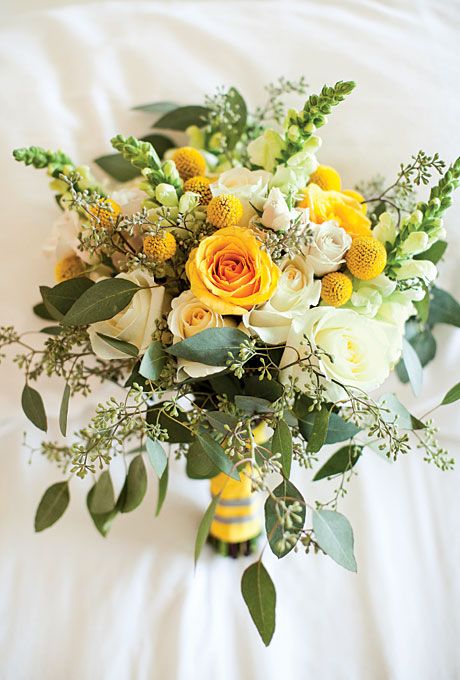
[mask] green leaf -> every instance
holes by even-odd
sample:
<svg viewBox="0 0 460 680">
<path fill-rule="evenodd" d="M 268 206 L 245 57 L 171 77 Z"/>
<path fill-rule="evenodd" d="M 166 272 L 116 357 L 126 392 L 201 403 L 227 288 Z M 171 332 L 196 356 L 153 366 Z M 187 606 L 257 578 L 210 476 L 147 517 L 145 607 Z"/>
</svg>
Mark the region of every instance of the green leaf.
<svg viewBox="0 0 460 680">
<path fill-rule="evenodd" d="M 458 383 L 448 391 L 443 399 L 441 403 L 441 405 L 447 405 L 453 403 L 458 400 L 460 399 L 460 383 Z"/>
<path fill-rule="evenodd" d="M 164 367 L 166 360 L 166 355 L 162 344 L 158 341 L 152 341 L 142 359 L 139 369 L 140 374 L 147 379 L 154 381 L 158 379 Z"/>
<path fill-rule="evenodd" d="M 278 422 L 272 438 L 271 446 L 272 454 L 280 454 L 281 458 L 281 467 L 284 476 L 288 479 L 290 475 L 293 448 L 292 437 L 290 429 L 286 422 L 281 419 Z"/>
<path fill-rule="evenodd" d="M 226 454 L 223 448 L 204 430 L 200 430 L 196 436 L 197 441 L 200 445 L 208 458 L 219 470 L 235 480 L 240 481 L 240 476 L 238 471 L 234 466 L 234 464 Z"/>
<path fill-rule="evenodd" d="M 283 528 L 281 527 L 278 515 L 276 511 L 277 505 L 271 496 L 268 496 L 265 505 L 265 524 L 267 536 L 271 550 L 279 559 L 288 554 L 294 547 L 294 545 L 281 547 L 279 544 L 283 536 Z M 299 521 L 293 520 L 293 525 L 290 530 L 291 533 L 299 535 L 304 526 L 305 518 L 305 502 L 303 496 L 291 482 L 285 479 L 280 485 L 273 490 L 273 495 L 279 498 L 286 499 L 285 503 L 288 507 L 296 501 L 299 501 L 302 509 L 299 513 Z"/>
<path fill-rule="evenodd" d="M 59 326 L 49 326 L 41 329 L 40 332 L 41 333 L 54 336 L 60 335 L 61 331 L 62 333 L 62 328 Z"/>
<path fill-rule="evenodd" d="M 418 254 L 414 256 L 414 259 L 421 260 L 429 260 L 435 264 L 439 262 L 443 256 L 448 245 L 446 241 L 436 241 L 427 251 Z"/>
<path fill-rule="evenodd" d="M 313 478 L 313 481 L 317 481 L 325 478 L 334 476 L 351 470 L 360 458 L 363 448 L 362 446 L 348 445 L 341 448 L 332 455 L 328 460 L 318 471 Z"/>
<path fill-rule="evenodd" d="M 209 459 L 199 442 L 195 441 L 189 447 L 186 458 L 186 473 L 189 478 L 194 479 L 210 479 L 220 473 L 219 468 Z"/>
<path fill-rule="evenodd" d="M 205 416 L 208 421 L 213 429 L 223 434 L 228 434 L 229 430 L 227 429 L 229 428 L 234 431 L 239 420 L 234 416 L 230 414 L 219 411 L 205 411 Z"/>
<path fill-rule="evenodd" d="M 421 301 L 416 301 L 413 303 L 415 308 L 417 312 L 417 316 L 421 323 L 424 324 L 427 322 L 429 316 L 430 302 L 430 292 L 427 288 L 425 294 Z"/>
<path fill-rule="evenodd" d="M 281 397 L 284 391 L 283 387 L 277 380 L 273 379 L 269 380 L 265 378 L 260 382 L 258 375 L 251 375 L 244 380 L 244 391 L 247 396 L 255 396 L 266 400 L 272 403 Z"/>
<path fill-rule="evenodd" d="M 203 547 L 209 534 L 210 529 L 220 497 L 220 494 L 212 499 L 199 525 L 195 542 L 194 559 L 196 566 Z"/>
<path fill-rule="evenodd" d="M 402 358 L 414 395 L 419 396 L 422 388 L 423 376 L 423 372 L 421 363 L 417 353 L 413 347 L 406 338 L 403 338 L 403 347 Z"/>
<path fill-rule="evenodd" d="M 116 314 L 124 309 L 131 301 L 135 293 L 141 289 L 138 285 L 126 279 L 120 278 L 113 278 L 100 281 L 84 292 L 74 303 L 63 319 L 64 325 L 79 326 L 85 325 L 113 318 Z"/>
<path fill-rule="evenodd" d="M 308 442 L 308 450 L 314 453 L 319 451 L 325 443 L 328 432 L 328 429 L 330 414 L 329 408 L 323 404 L 320 409 L 314 412 L 315 416 L 312 428 Z"/>
<path fill-rule="evenodd" d="M 88 501 L 88 508 L 91 514 L 95 514 L 97 515 L 111 513 L 115 508 L 115 497 L 114 490 L 109 470 L 106 470 L 102 472 L 94 486 L 90 501 Z"/>
<path fill-rule="evenodd" d="M 162 508 L 167 493 L 169 474 L 169 466 L 168 461 L 162 475 L 160 479 L 159 477 L 157 504 L 156 507 L 155 516 L 158 516 Z"/>
<path fill-rule="evenodd" d="M 248 336 L 240 330 L 230 327 L 225 327 L 221 328 L 211 328 L 200 332 L 191 337 L 177 343 L 166 349 L 169 354 L 189 360 L 203 363 L 207 365 L 216 366 L 225 366 L 228 359 L 228 354 L 230 353 L 237 357 L 240 350 L 240 345 L 248 340 Z"/>
<path fill-rule="evenodd" d="M 47 430 L 47 418 L 42 398 L 38 391 L 26 384 L 23 390 L 21 399 L 22 409 L 29 420 L 39 429 L 46 432 Z"/>
<path fill-rule="evenodd" d="M 68 481 L 64 481 L 54 484 L 48 488 L 41 499 L 36 512 L 34 526 L 37 533 L 53 525 L 64 513 L 69 503 L 70 497 L 68 485 Z"/>
<path fill-rule="evenodd" d="M 131 110 L 137 110 L 149 113 L 166 113 L 175 109 L 179 107 L 176 103 L 168 101 L 161 101 L 148 104 L 140 105 L 135 107 Z"/>
<path fill-rule="evenodd" d="M 101 333 L 96 333 L 100 338 L 108 344 L 119 351 L 129 356 L 133 357 L 137 357 L 139 352 L 138 347 L 130 343 L 120 340 L 117 338 Z"/>
<path fill-rule="evenodd" d="M 238 410 L 249 416 L 258 413 L 264 413 L 273 411 L 271 404 L 271 402 L 266 399 L 251 396 L 241 395 L 236 395 L 234 401 Z"/>
<path fill-rule="evenodd" d="M 51 288 L 42 286 L 40 288 L 45 306 L 51 314 L 55 314 L 54 318 L 56 318 L 56 309 L 59 313 L 58 320 L 62 319 L 62 315 L 65 315 L 73 305 L 84 293 L 95 285 L 90 279 L 83 277 L 76 278 L 64 281 Z"/>
<path fill-rule="evenodd" d="M 327 553 L 330 557 L 340 565 L 349 570 L 355 572 L 357 571 L 357 567 L 353 549 L 354 545 L 354 540 L 352 528 L 347 518 L 340 513 L 329 510 L 322 509 L 313 511 L 313 527 L 316 541 L 322 550 Z"/>
<path fill-rule="evenodd" d="M 336 413 L 332 412 L 329 417 L 328 430 L 324 444 L 332 444 L 341 442 L 351 438 L 359 432 L 360 428 L 351 422 L 345 420 Z M 312 435 L 316 415 L 314 411 L 307 411 L 311 401 L 306 397 L 302 396 L 296 400 L 294 407 L 294 413 L 298 419 L 299 430 L 306 441 L 309 441 Z"/>
<path fill-rule="evenodd" d="M 398 427 L 402 429 L 416 430 L 425 428 L 425 424 L 414 416 L 412 416 L 405 406 L 401 403 L 395 395 L 391 393 L 386 393 L 379 398 L 378 403 L 388 411 L 381 410 L 381 418 L 386 422 L 393 423 L 397 421 Z"/>
<path fill-rule="evenodd" d="M 142 455 L 137 455 L 131 462 L 128 470 L 128 474 L 126 478 L 124 488 L 121 493 L 122 498 L 119 510 L 123 513 L 131 512 L 139 506 L 145 495 L 147 488 L 147 475 L 145 466 Z"/>
<path fill-rule="evenodd" d="M 146 443 L 146 448 L 149 459 L 151 464 L 157 475 L 160 480 L 167 466 L 168 460 L 165 452 L 159 441 L 147 438 Z"/>
<path fill-rule="evenodd" d="M 243 574 L 241 584 L 241 589 L 244 600 L 247 606 L 252 619 L 265 645 L 269 645 L 274 633 L 276 621 L 276 593 L 274 585 L 270 576 L 260 560 L 247 568 Z"/>
<path fill-rule="evenodd" d="M 245 101 L 237 89 L 232 86 L 229 90 L 226 98 L 228 107 L 231 112 L 234 121 L 230 130 L 226 134 L 226 148 L 230 150 L 234 149 L 246 128 L 247 116 L 247 107 Z"/>
<path fill-rule="evenodd" d="M 411 344 L 418 356 L 422 366 L 426 365 L 436 356 L 436 341 L 429 327 L 419 332 L 419 325 L 411 319 L 406 325 L 406 337 L 409 343 Z M 396 369 L 397 374 L 402 383 L 410 382 L 405 365 L 402 359 L 398 362 Z"/>
<path fill-rule="evenodd" d="M 430 305 L 430 312 L 428 320 L 428 324 L 432 326 L 439 323 L 442 323 L 455 326 L 460 328 L 460 304 L 447 292 L 434 286 L 432 289 L 432 299 Z"/>
<path fill-rule="evenodd" d="M 209 110 L 206 107 L 190 105 L 177 108 L 167 113 L 158 119 L 152 127 L 158 128 L 185 131 L 190 125 L 197 125 L 198 127 L 202 127 L 206 125 Z"/>
<path fill-rule="evenodd" d="M 111 527 L 113 520 L 119 512 L 115 507 L 112 511 L 106 513 L 100 514 L 96 514 L 91 511 L 91 507 L 97 482 L 90 490 L 87 495 L 87 499 L 86 501 L 88 510 L 91 517 L 97 529 L 102 536 L 106 537 Z"/>
<path fill-rule="evenodd" d="M 233 375 L 223 374 L 225 375 L 213 375 L 208 379 L 213 391 L 217 394 L 224 394 L 231 400 L 242 391 L 238 379 Z"/>
<path fill-rule="evenodd" d="M 121 153 L 115 153 L 102 156 L 98 158 L 94 161 L 100 168 L 118 182 L 127 182 L 141 175 L 140 169 L 131 164 L 131 162 L 125 159 Z M 174 146 L 174 142 L 170 138 L 163 135 L 155 134 L 142 137 L 140 141 L 145 141 L 151 143 L 158 155 L 162 157 L 166 150 Z"/>
<path fill-rule="evenodd" d="M 50 313 L 43 302 L 36 304 L 33 308 L 33 312 L 40 318 L 46 320 L 55 320 L 55 317 L 52 315 Z"/>
<path fill-rule="evenodd" d="M 159 412 L 163 406 L 164 402 L 160 402 L 149 408 L 146 418 L 149 424 L 159 424 L 162 428 L 167 430 L 168 434 L 168 443 L 191 443 L 194 439 L 194 435 L 188 425 L 187 416 L 185 412 L 179 411 L 177 415 L 173 417 L 170 414 L 163 411 Z"/>
<path fill-rule="evenodd" d="M 169 137 L 163 135 L 157 134 L 151 134 L 141 138 L 141 141 L 148 142 L 152 145 L 160 158 L 162 158 L 166 151 L 174 147 L 175 145 L 174 141 Z"/>
<path fill-rule="evenodd" d="M 70 394 L 70 387 L 68 383 L 66 383 L 61 401 L 59 417 L 59 422 L 60 430 L 63 436 L 66 436 L 67 428 L 68 413 Z"/>
</svg>

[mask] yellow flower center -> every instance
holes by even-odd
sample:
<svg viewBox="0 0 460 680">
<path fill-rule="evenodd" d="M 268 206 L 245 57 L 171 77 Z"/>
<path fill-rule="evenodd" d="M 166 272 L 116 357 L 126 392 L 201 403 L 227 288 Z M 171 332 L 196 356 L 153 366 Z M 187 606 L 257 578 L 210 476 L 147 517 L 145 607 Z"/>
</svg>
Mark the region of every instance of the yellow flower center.
<svg viewBox="0 0 460 680">
<path fill-rule="evenodd" d="M 107 228 L 114 225 L 118 216 L 121 214 L 121 207 L 116 202 L 109 198 L 104 198 L 89 207 L 89 212 L 94 219 L 98 227 Z"/>
<path fill-rule="evenodd" d="M 381 274 L 385 268 L 387 260 L 387 254 L 384 245 L 376 239 L 370 236 L 362 236 L 354 239 L 350 248 L 346 255 L 346 262 L 349 270 L 355 277 L 361 280 L 369 280 L 374 278 Z"/>
</svg>

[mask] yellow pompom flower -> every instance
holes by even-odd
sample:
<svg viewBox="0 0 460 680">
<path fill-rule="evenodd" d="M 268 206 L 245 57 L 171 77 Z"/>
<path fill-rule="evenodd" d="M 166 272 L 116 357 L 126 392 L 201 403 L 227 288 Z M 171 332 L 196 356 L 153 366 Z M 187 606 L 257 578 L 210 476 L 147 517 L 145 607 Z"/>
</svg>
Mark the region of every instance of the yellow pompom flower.
<svg viewBox="0 0 460 680">
<path fill-rule="evenodd" d="M 196 149 L 192 147 L 180 147 L 173 152 L 172 157 L 180 176 L 183 181 L 187 181 L 193 177 L 204 175 L 206 168 L 206 163 L 202 154 Z"/>
<path fill-rule="evenodd" d="M 341 272 L 332 272 L 324 276 L 321 281 L 321 299 L 328 305 L 335 307 L 339 307 L 345 304 L 351 297 L 353 291 L 353 287 L 351 279 Z"/>
<path fill-rule="evenodd" d="M 365 209 L 359 201 L 343 192 L 321 189 L 316 183 L 311 183 L 302 191 L 303 197 L 297 207 L 309 208 L 311 221 L 317 224 L 320 224 L 326 221 L 333 220 L 353 237 L 360 236 L 370 236 L 371 232 L 371 225 L 370 221 L 365 214 Z"/>
<path fill-rule="evenodd" d="M 350 248 L 345 257 L 348 268 L 355 277 L 361 280 L 369 280 L 374 278 L 381 274 L 385 268 L 387 260 L 387 254 L 384 245 L 372 236 L 362 236 L 354 239 Z"/>
<path fill-rule="evenodd" d="M 89 212 L 95 219 L 97 225 L 103 228 L 107 228 L 113 225 L 121 212 L 121 207 L 113 200 L 109 198 L 104 198 L 99 201 L 88 208 Z"/>
<path fill-rule="evenodd" d="M 149 235 L 144 238 L 143 249 L 144 254 L 150 259 L 159 263 L 164 262 L 173 257 L 176 251 L 177 245 L 174 235 L 170 232 L 164 232 L 156 235 Z"/>
<path fill-rule="evenodd" d="M 200 205 L 208 205 L 212 198 L 212 193 L 210 188 L 211 180 L 210 178 L 203 176 L 194 176 L 187 180 L 184 184 L 184 191 L 194 192 L 200 196 Z"/>
<path fill-rule="evenodd" d="M 341 192 L 341 179 L 339 173 L 332 167 L 324 165 L 319 165 L 314 173 L 310 174 L 309 183 L 313 183 L 317 185 L 322 189 L 327 191 L 330 190 Z"/>
<path fill-rule="evenodd" d="M 60 283 L 64 281 L 78 277 L 85 271 L 86 266 L 77 255 L 70 255 L 56 262 L 54 272 L 56 283 Z"/>
<path fill-rule="evenodd" d="M 212 199 L 207 208 L 207 219 L 209 223 L 218 228 L 224 228 L 232 226 L 237 226 L 243 215 L 243 206 L 240 200 L 232 194 L 222 194 L 213 198 Z"/>
</svg>

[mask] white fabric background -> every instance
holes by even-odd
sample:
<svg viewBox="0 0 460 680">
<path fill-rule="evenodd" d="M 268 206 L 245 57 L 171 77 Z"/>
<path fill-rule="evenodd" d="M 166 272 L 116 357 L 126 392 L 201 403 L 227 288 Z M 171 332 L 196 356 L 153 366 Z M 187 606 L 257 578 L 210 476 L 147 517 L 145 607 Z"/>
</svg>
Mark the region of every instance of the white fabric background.
<svg viewBox="0 0 460 680">
<path fill-rule="evenodd" d="M 394 466 L 370 454 L 364 457 L 343 508 L 355 528 L 359 575 L 349 574 L 324 557 L 291 555 L 280 563 L 266 552 L 265 560 L 278 590 L 277 631 L 268 651 L 261 644 L 239 594 L 240 575 L 248 562 L 221 559 L 206 549 L 194 575 L 192 555 L 196 528 L 207 501 L 207 484 L 187 480 L 180 465 L 175 466 L 170 492 L 160 519 L 152 517 L 156 491 L 152 478 L 147 500 L 137 512 L 118 519 L 105 542 L 92 526 L 84 508 L 85 483 L 72 483 L 72 505 L 58 525 L 38 536 L 32 533 L 33 512 L 45 487 L 60 478 L 56 470 L 35 456 L 32 465 L 21 445 L 23 429 L 28 429 L 30 442 L 39 441 L 19 410 L 21 379 L 13 367 L 2 368 L 0 476 L 0 677 L 4 680 L 126 680 L 245 680 L 276 678 L 342 680 L 452 680 L 460 676 L 459 628 L 459 471 L 444 474 L 427 466 L 416 450 Z M 422 147 L 451 161 L 459 154 L 460 7 L 458 2 L 345 0 L 333 2 L 299 2 L 105 3 L 26 13 L 3 23 L 0 29 L 1 154 L 1 319 L 24 328 L 41 327 L 28 310 L 37 297 L 37 284 L 52 281 L 49 263 L 41 258 L 41 244 L 56 213 L 44 174 L 18 165 L 11 158 L 11 148 L 32 144 L 63 149 L 83 162 L 110 150 L 108 140 L 116 133 L 146 133 L 151 119 L 129 107 L 162 98 L 197 103 L 218 84 L 234 83 L 254 106 L 261 101 L 263 84 L 283 74 L 294 77 L 303 72 L 314 89 L 340 79 L 355 79 L 360 87 L 331 116 L 320 159 L 339 168 L 347 185 L 379 172 L 392 177 L 400 162 Z M 427 372 L 423 397 L 414 401 L 408 389 L 393 383 L 419 416 L 438 401 L 459 378 L 460 331 L 444 327 L 435 330 L 441 351 Z M 460 198 L 448 217 L 450 256 L 442 268 L 441 284 L 459 295 Z M 438 413 L 444 441 L 456 453 L 459 449 L 458 405 Z M 45 392 L 48 409 L 56 412 L 62 385 L 52 383 Z M 306 494 L 312 491 L 304 473 L 296 475 Z M 84 406 L 75 403 L 74 427 Z"/>
</svg>

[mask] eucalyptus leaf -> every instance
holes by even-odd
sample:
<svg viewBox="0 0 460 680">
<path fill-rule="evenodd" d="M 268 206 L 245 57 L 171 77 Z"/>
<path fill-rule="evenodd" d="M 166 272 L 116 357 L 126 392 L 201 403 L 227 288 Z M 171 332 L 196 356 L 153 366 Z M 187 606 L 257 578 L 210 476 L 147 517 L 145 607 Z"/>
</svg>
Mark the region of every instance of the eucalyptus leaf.
<svg viewBox="0 0 460 680">
<path fill-rule="evenodd" d="M 319 410 L 315 411 L 315 416 L 312 428 L 308 442 L 308 450 L 314 453 L 319 451 L 325 443 L 327 437 L 329 424 L 330 412 L 328 406 L 322 405 Z"/>
<path fill-rule="evenodd" d="M 435 339 L 429 327 L 427 327 L 421 331 L 418 330 L 418 324 L 410 322 L 406 323 L 406 337 L 408 341 L 414 349 L 421 363 L 422 367 L 426 365 L 435 357 L 437 348 Z M 396 371 L 399 378 L 403 383 L 409 382 L 409 378 L 407 372 L 403 359 L 397 363 Z"/>
<path fill-rule="evenodd" d="M 133 297 L 141 288 L 136 284 L 124 278 L 111 278 L 100 281 L 87 290 L 76 300 L 63 319 L 64 325 L 79 326 L 86 325 L 113 318 L 116 314 L 124 309 L 131 301 Z"/>
<path fill-rule="evenodd" d="M 280 523 L 277 511 L 277 505 L 272 496 L 268 496 L 264 506 L 265 514 L 265 524 L 266 532 L 270 547 L 273 553 L 279 558 L 281 558 L 288 554 L 294 547 L 294 545 L 281 545 L 280 541 L 283 538 L 284 530 Z M 273 495 L 278 498 L 283 498 L 287 507 L 291 506 L 294 502 L 298 501 L 301 505 L 301 509 L 298 514 L 299 520 L 293 520 L 293 524 L 290 529 L 290 533 L 299 535 L 304 525 L 306 512 L 304 499 L 302 495 L 294 485 L 289 481 L 284 479 L 280 485 L 273 490 Z"/>
<path fill-rule="evenodd" d="M 115 507 L 111 512 L 100 514 L 96 514 L 91 511 L 92 500 L 94 495 L 96 484 L 90 489 L 87 495 L 87 499 L 86 501 L 88 510 L 91 517 L 95 526 L 99 532 L 103 537 L 106 537 L 111 527 L 113 520 L 119 512 Z"/>
<path fill-rule="evenodd" d="M 240 481 L 240 476 L 238 471 L 234 466 L 234 464 L 226 454 L 223 448 L 204 430 L 200 430 L 196 436 L 197 441 L 200 445 L 208 458 L 219 470 L 235 480 Z"/>
<path fill-rule="evenodd" d="M 446 241 L 439 240 L 435 242 L 427 251 L 414 255 L 414 259 L 421 260 L 429 260 L 435 264 L 439 262 L 443 256 L 448 245 Z"/>
<path fill-rule="evenodd" d="M 120 512 L 125 513 L 131 512 L 140 505 L 145 495 L 147 488 L 147 475 L 145 466 L 142 455 L 138 455 L 131 461 L 123 490 L 121 494 L 122 497 L 119 508 Z"/>
<path fill-rule="evenodd" d="M 292 437 L 290 429 L 286 422 L 281 419 L 278 422 L 272 438 L 271 447 L 272 454 L 280 454 L 281 458 L 281 466 L 284 477 L 288 479 L 290 475 L 292 458 L 293 446 Z"/>
<path fill-rule="evenodd" d="M 179 107 L 176 103 L 168 101 L 160 101 L 152 103 L 141 105 L 133 107 L 133 110 L 137 110 L 148 113 L 166 113 L 175 109 Z"/>
<path fill-rule="evenodd" d="M 217 505 L 221 496 L 217 494 L 211 501 L 199 525 L 195 541 L 194 560 L 196 566 L 203 547 L 207 539 L 215 513 Z"/>
<path fill-rule="evenodd" d="M 327 435 L 324 444 L 332 444 L 341 442 L 351 438 L 357 434 L 361 428 L 349 421 L 346 421 L 340 416 L 334 412 L 330 412 Z M 304 439 L 308 442 L 312 435 L 316 413 L 308 410 L 310 402 L 307 397 L 301 396 L 296 401 L 294 408 L 294 414 L 298 419 L 298 423 L 299 429 Z"/>
<path fill-rule="evenodd" d="M 50 313 L 43 302 L 41 302 L 33 306 L 33 311 L 35 315 L 42 319 L 49 321 L 51 321 L 56 320 L 54 316 Z"/>
<path fill-rule="evenodd" d="M 247 396 L 256 396 L 272 403 L 281 397 L 284 391 L 283 387 L 277 380 L 273 379 L 269 380 L 265 378 L 261 381 L 257 375 L 249 375 L 244 382 L 244 391 Z"/>
<path fill-rule="evenodd" d="M 68 383 L 66 383 L 63 394 L 60 407 L 59 418 L 59 422 L 60 430 L 63 436 L 66 436 L 67 430 L 68 411 L 69 407 L 70 391 L 70 387 Z"/>
<path fill-rule="evenodd" d="M 313 511 L 313 528 L 315 535 L 315 539 L 321 549 L 340 565 L 349 570 L 355 572 L 357 571 L 357 567 L 353 549 L 354 547 L 354 540 L 352 528 L 347 518 L 342 514 L 335 511 L 321 509 Z"/>
<path fill-rule="evenodd" d="M 85 277 L 79 277 L 72 279 L 66 280 L 51 288 L 45 287 L 40 288 L 45 306 L 50 310 L 57 310 L 61 315 L 65 315 L 73 305 L 84 293 L 95 285 L 93 281 Z"/>
<path fill-rule="evenodd" d="M 225 327 L 221 328 L 213 328 L 207 329 L 175 344 L 165 350 L 171 355 L 192 361 L 196 361 L 213 366 L 225 366 L 228 359 L 229 352 L 237 358 L 240 350 L 240 345 L 248 340 L 248 336 L 238 329 L 231 327 Z"/>
<path fill-rule="evenodd" d="M 460 304 L 454 299 L 452 295 L 445 291 L 434 286 L 432 287 L 432 299 L 430 305 L 430 311 L 428 320 L 428 324 L 432 326 L 439 323 L 442 323 L 455 326 L 460 328 Z"/>
<path fill-rule="evenodd" d="M 189 443 L 194 440 L 194 436 L 188 425 L 187 416 L 185 412 L 179 411 L 175 417 L 162 410 L 164 403 L 160 402 L 148 409 L 146 418 L 149 424 L 159 424 L 162 428 L 167 430 L 168 434 L 168 443 L 172 444 L 177 443 Z"/>
<path fill-rule="evenodd" d="M 166 355 L 162 344 L 158 341 L 152 341 L 149 346 L 142 359 L 139 369 L 140 374 L 147 379 L 154 381 L 158 379 L 164 367 L 166 360 Z"/>
<path fill-rule="evenodd" d="M 265 645 L 269 645 L 274 633 L 276 621 L 276 591 L 271 578 L 262 562 L 260 560 L 247 568 L 243 574 L 241 584 L 241 589 L 244 600 L 247 606 L 252 619 Z"/>
<path fill-rule="evenodd" d="M 215 463 L 210 460 L 200 443 L 198 441 L 194 441 L 188 448 L 186 459 L 186 473 L 189 478 L 194 479 L 210 479 L 220 473 L 220 470 Z"/>
<path fill-rule="evenodd" d="M 230 427 L 230 431 L 234 431 L 236 427 L 238 422 L 238 418 L 230 414 L 219 411 L 206 411 L 205 416 L 207 420 L 214 430 L 223 434 L 228 434 Z"/>
<path fill-rule="evenodd" d="M 131 357 L 138 357 L 139 350 L 136 346 L 132 344 L 111 336 L 101 333 L 97 333 L 98 337 L 111 346 L 121 352 Z"/>
<path fill-rule="evenodd" d="M 21 400 L 22 409 L 29 420 L 39 429 L 46 432 L 47 430 L 47 418 L 42 398 L 38 391 L 27 384 L 23 388 Z"/>
<path fill-rule="evenodd" d="M 63 481 L 55 484 L 48 488 L 41 499 L 36 512 L 34 526 L 37 533 L 53 525 L 64 513 L 70 501 L 70 495 L 67 481 Z"/>
<path fill-rule="evenodd" d="M 146 448 L 148 457 L 153 468 L 160 480 L 167 466 L 168 459 L 166 454 L 162 446 L 159 441 L 147 438 L 146 443 Z"/>
<path fill-rule="evenodd" d="M 41 329 L 40 332 L 41 333 L 48 335 L 55 336 L 60 335 L 63 329 L 59 326 L 49 326 Z"/>
<path fill-rule="evenodd" d="M 158 490 L 157 504 L 156 505 L 155 516 L 158 516 L 161 510 L 166 497 L 168 485 L 169 475 L 169 465 L 167 461 L 165 469 L 162 475 L 159 479 Z"/>
<path fill-rule="evenodd" d="M 237 89 L 232 86 L 229 90 L 226 98 L 228 107 L 232 114 L 233 122 L 230 129 L 226 134 L 226 148 L 232 150 L 236 145 L 246 128 L 247 116 L 247 107 L 245 101 Z"/>
<path fill-rule="evenodd" d="M 252 415 L 258 413 L 263 413 L 272 412 L 273 410 L 271 402 L 266 399 L 258 397 L 242 395 L 236 395 L 234 401 L 237 408 L 246 415 Z"/>
<path fill-rule="evenodd" d="M 180 107 L 168 112 L 157 120 L 152 127 L 158 128 L 185 131 L 189 126 L 194 125 L 201 127 L 205 126 L 206 124 L 209 111 L 207 108 L 202 106 L 189 105 Z"/>
<path fill-rule="evenodd" d="M 379 398 L 378 403 L 383 407 L 381 411 L 381 418 L 386 422 L 393 423 L 397 422 L 398 427 L 402 429 L 416 430 L 425 428 L 425 424 L 414 416 L 412 416 L 408 410 L 393 393 L 385 393 Z"/>
<path fill-rule="evenodd" d="M 101 474 L 98 479 L 93 488 L 93 491 L 90 502 L 88 499 L 88 508 L 91 514 L 102 514 L 111 513 L 115 508 L 115 497 L 114 490 L 109 470 L 105 470 Z"/>
<path fill-rule="evenodd" d="M 421 363 L 417 353 L 410 342 L 405 338 L 403 338 L 403 347 L 402 358 L 414 395 L 419 396 L 421 392 L 423 380 L 423 372 Z"/>
<path fill-rule="evenodd" d="M 318 481 L 328 477 L 330 477 L 344 473 L 352 469 L 359 459 L 361 455 L 363 448 L 362 446 L 352 445 L 348 445 L 341 448 L 332 455 L 318 471 L 313 478 L 313 481 Z"/>
<path fill-rule="evenodd" d="M 460 383 L 458 383 L 448 391 L 443 399 L 441 403 L 441 405 L 447 405 L 455 402 L 460 399 Z"/>
<path fill-rule="evenodd" d="M 141 174 L 139 169 L 135 167 L 119 153 L 113 153 L 104 155 L 97 158 L 94 161 L 103 171 L 118 182 L 127 182 L 133 180 Z"/>
</svg>

